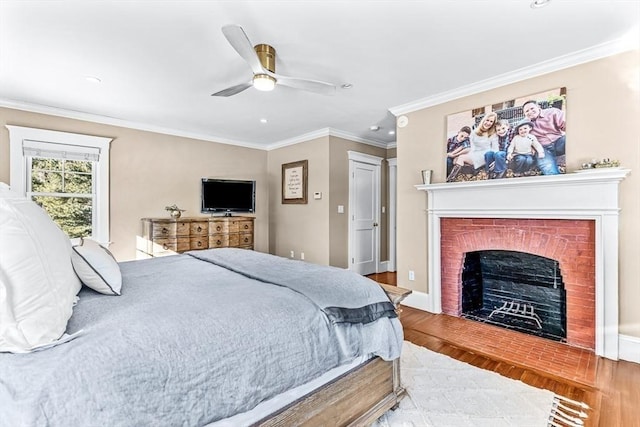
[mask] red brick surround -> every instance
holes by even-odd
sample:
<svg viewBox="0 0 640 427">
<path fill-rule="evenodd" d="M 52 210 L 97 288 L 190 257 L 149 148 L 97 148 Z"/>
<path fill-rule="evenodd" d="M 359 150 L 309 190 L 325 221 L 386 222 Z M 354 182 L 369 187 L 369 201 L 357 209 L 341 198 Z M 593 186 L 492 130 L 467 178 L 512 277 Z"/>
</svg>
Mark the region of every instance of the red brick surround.
<svg viewBox="0 0 640 427">
<path fill-rule="evenodd" d="M 465 252 L 484 250 L 507 250 L 525 252 L 553 259 L 559 262 L 567 293 L 567 341 L 569 345 L 595 350 L 595 220 L 529 219 L 445 218 L 441 218 L 441 287 L 442 309 L 444 313 L 458 317 L 461 313 L 461 276 Z"/>
</svg>

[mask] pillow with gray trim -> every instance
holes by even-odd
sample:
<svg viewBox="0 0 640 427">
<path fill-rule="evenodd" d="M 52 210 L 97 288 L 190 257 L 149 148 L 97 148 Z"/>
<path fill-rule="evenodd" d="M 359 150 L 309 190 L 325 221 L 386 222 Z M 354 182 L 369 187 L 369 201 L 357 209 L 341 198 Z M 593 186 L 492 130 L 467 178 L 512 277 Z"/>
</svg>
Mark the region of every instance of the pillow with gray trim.
<svg viewBox="0 0 640 427">
<path fill-rule="evenodd" d="M 83 284 L 100 293 L 108 295 L 121 295 L 122 278 L 120 269 L 117 262 L 109 250 L 90 238 L 82 238 L 79 245 L 72 246 L 72 254 L 71 258 L 74 269 Z"/>
</svg>

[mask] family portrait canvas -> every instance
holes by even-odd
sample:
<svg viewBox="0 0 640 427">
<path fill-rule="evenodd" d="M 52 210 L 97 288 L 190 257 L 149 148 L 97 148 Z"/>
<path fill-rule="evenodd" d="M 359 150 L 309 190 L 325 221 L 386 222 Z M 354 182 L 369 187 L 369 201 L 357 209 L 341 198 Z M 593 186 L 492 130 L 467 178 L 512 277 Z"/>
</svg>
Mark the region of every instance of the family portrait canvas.
<svg viewBox="0 0 640 427">
<path fill-rule="evenodd" d="M 447 168 L 447 182 L 453 182 L 511 178 L 526 176 L 563 174 L 566 170 L 565 136 L 566 120 L 566 87 L 551 90 L 504 101 L 447 116 L 446 160 Z"/>
</svg>

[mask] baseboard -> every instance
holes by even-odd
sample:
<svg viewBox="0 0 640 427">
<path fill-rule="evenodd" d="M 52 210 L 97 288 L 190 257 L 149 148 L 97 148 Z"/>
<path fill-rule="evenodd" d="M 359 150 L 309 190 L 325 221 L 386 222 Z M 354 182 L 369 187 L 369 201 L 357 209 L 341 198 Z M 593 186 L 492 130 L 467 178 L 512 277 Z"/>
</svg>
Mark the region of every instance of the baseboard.
<svg viewBox="0 0 640 427">
<path fill-rule="evenodd" d="M 640 338 L 619 334 L 619 357 L 620 359 L 640 364 Z"/>
<path fill-rule="evenodd" d="M 402 301 L 402 305 L 404 305 L 424 311 L 434 313 L 433 309 L 430 306 L 430 299 L 426 293 L 420 292 L 414 290 L 414 291 Z"/>
</svg>

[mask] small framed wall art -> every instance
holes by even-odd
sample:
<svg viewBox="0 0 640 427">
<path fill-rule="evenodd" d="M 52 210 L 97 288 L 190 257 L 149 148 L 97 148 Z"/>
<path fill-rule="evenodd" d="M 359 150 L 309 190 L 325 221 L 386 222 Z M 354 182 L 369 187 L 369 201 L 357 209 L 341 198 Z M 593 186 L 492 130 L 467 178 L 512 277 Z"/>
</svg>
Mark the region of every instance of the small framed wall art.
<svg viewBox="0 0 640 427">
<path fill-rule="evenodd" d="M 307 204 L 307 192 L 308 164 L 308 160 L 304 160 L 283 164 L 282 165 L 282 204 Z"/>
</svg>

